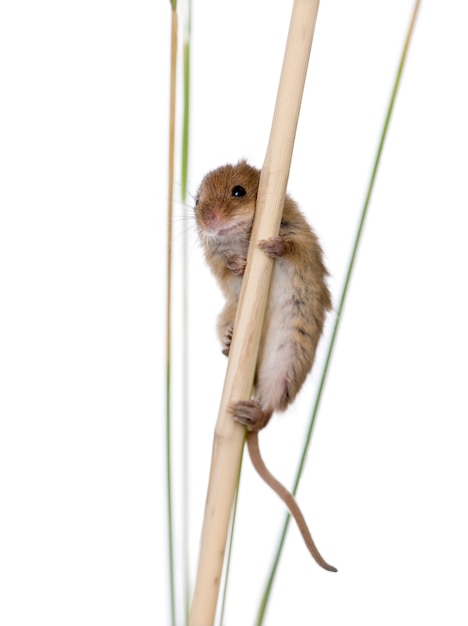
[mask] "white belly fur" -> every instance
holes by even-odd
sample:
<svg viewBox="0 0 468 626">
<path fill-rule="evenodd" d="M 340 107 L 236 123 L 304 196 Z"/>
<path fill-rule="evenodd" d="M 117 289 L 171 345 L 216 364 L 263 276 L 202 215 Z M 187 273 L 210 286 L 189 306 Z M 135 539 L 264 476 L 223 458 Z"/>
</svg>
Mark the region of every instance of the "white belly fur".
<svg viewBox="0 0 468 626">
<path fill-rule="evenodd" d="M 279 405 L 293 375 L 293 369 L 297 351 L 297 342 L 296 335 L 293 325 L 294 320 L 292 278 L 293 269 L 291 265 L 283 260 L 276 260 L 274 268 L 263 334 L 259 354 L 259 361 L 257 371 L 257 380 L 253 396 L 260 402 L 263 407 L 275 407 Z"/>
</svg>

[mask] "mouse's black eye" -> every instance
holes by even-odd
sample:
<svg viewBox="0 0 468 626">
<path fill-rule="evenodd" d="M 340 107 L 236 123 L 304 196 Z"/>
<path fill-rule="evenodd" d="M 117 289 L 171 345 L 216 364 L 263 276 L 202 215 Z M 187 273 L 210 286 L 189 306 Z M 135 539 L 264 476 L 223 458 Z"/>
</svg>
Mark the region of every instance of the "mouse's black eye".
<svg viewBox="0 0 468 626">
<path fill-rule="evenodd" d="M 197 207 L 199 203 L 199 199 L 198 195 L 195 199 L 195 207 Z"/>
<path fill-rule="evenodd" d="M 233 197 L 242 197 L 246 195 L 246 191 L 245 188 L 239 185 L 237 185 L 233 187 L 231 192 Z"/>
</svg>

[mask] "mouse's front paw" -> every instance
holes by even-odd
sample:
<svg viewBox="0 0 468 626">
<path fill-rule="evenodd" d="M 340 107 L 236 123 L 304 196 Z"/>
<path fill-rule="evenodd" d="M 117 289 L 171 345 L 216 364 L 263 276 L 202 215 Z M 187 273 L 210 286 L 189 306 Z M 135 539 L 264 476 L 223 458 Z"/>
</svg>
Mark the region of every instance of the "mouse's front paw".
<svg viewBox="0 0 468 626">
<path fill-rule="evenodd" d="M 223 338 L 223 348 L 222 353 L 226 356 L 228 356 L 230 351 L 231 341 L 232 343 L 233 330 L 233 326 L 229 326 L 225 331 Z"/>
<path fill-rule="evenodd" d="M 246 263 L 246 258 L 240 255 L 233 255 L 229 260 L 226 266 L 234 275 L 239 276 L 243 276 L 245 271 Z"/>
<path fill-rule="evenodd" d="M 258 246 L 261 249 L 271 258 L 279 258 L 290 252 L 290 244 L 285 238 L 280 236 L 272 237 L 271 238 L 259 241 Z"/>
</svg>

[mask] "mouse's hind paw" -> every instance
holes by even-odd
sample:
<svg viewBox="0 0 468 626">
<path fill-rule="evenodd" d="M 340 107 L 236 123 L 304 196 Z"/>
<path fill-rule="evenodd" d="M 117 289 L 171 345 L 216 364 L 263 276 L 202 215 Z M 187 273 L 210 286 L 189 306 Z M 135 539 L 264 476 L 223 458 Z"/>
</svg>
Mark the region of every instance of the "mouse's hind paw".
<svg viewBox="0 0 468 626">
<path fill-rule="evenodd" d="M 231 405 L 230 410 L 234 420 L 243 425 L 250 431 L 258 431 L 264 428 L 267 424 L 271 416 L 272 412 L 267 410 L 264 410 L 258 401 L 254 399 L 247 401 L 239 401 Z"/>
</svg>

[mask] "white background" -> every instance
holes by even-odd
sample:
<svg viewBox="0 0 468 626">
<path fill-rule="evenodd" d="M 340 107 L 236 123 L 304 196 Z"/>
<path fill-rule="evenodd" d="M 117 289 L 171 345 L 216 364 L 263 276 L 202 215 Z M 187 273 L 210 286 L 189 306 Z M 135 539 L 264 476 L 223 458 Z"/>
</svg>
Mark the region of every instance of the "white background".
<svg viewBox="0 0 468 626">
<path fill-rule="evenodd" d="M 164 472 L 164 357 L 169 45 L 170 1 L 7 2 L 0 7 L 0 406 L 0 624 L 5 625 L 144 625 L 169 623 Z M 265 624 L 374 625 L 467 624 L 468 508 L 466 504 L 467 453 L 467 171 L 467 8 L 463 0 L 423 1 L 377 181 L 334 357 L 298 498 L 323 557 L 338 567 L 338 575 L 322 571 L 309 557 L 295 527 L 291 526 Z M 408 1 L 323 0 L 320 7 L 289 185 L 323 242 L 336 305 L 413 3 Z M 201 177 L 212 167 L 244 157 L 260 167 L 265 153 L 292 3 L 211 1 L 194 2 L 190 190 L 194 194 Z M 190 207 L 177 203 L 173 253 L 178 273 L 184 228 L 189 232 L 190 278 L 190 443 L 191 569 L 194 578 L 214 427 L 225 367 L 213 327 L 222 300 L 198 247 Z M 246 459 L 225 625 L 252 624 L 285 510 L 254 475 Z M 316 368 L 290 412 L 273 419 L 260 441 L 272 471 L 290 486 L 315 392 L 317 376 L 332 321 L 332 314 Z M 175 461 L 180 462 L 180 326 L 174 320 Z M 175 493 L 178 589 L 181 583 L 180 489 Z M 179 309 L 181 286 L 176 278 L 175 305 Z"/>
</svg>

